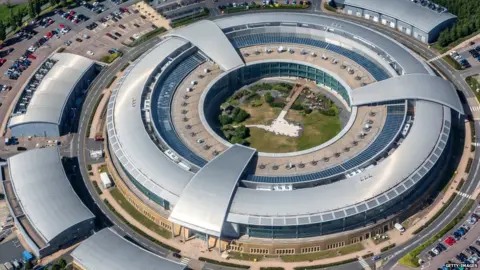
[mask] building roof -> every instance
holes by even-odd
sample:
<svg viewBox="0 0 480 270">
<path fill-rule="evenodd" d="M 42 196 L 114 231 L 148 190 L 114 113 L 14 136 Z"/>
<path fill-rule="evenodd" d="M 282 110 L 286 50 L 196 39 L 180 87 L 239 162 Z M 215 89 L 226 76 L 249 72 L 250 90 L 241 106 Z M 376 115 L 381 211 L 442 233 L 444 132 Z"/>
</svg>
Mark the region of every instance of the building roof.
<svg viewBox="0 0 480 270">
<path fill-rule="evenodd" d="M 240 56 L 227 38 L 220 29 L 214 22 L 207 20 L 201 21 L 174 31 L 168 35 L 177 36 L 189 41 L 197 47 L 216 63 L 225 71 L 228 71 L 237 67 L 244 65 L 244 63 Z M 204 34 L 208 32 L 208 36 Z"/>
<path fill-rule="evenodd" d="M 120 270 L 140 269 L 149 270 L 161 269 L 170 270 L 182 270 L 186 269 L 186 265 L 166 259 L 133 244 L 116 233 L 110 228 L 105 228 L 81 243 L 71 254 L 75 262 L 79 264 L 84 270 L 109 270 L 113 269 Z"/>
<path fill-rule="evenodd" d="M 65 106 L 76 85 L 90 67 L 94 65 L 94 61 L 78 55 L 67 53 L 57 53 L 50 58 L 58 61 L 41 81 L 29 103 L 25 114 L 12 116 L 9 123 L 9 127 L 30 123 L 50 123 L 60 125 Z"/>
<path fill-rule="evenodd" d="M 62 232 L 72 227 L 81 222 L 95 217 L 85 206 L 73 190 L 65 173 L 57 147 L 39 148 L 26 151 L 9 158 L 8 162 L 10 178 L 15 194 L 18 199 L 24 213 L 38 234 L 42 237 L 45 242 L 49 242 Z"/>
<path fill-rule="evenodd" d="M 450 82 L 440 77 L 423 74 L 412 74 L 404 76 L 395 77 L 358 88 L 351 92 L 352 100 L 352 105 L 362 105 L 372 103 L 405 99 L 426 100 L 445 105 L 463 114 L 463 108 L 460 100 L 454 88 Z"/>
<path fill-rule="evenodd" d="M 376 207 L 380 204 L 385 193 L 392 189 L 396 188 L 396 195 L 401 193 L 398 187 L 402 186 L 404 190 L 408 190 L 401 183 L 407 179 L 416 172 L 423 171 L 422 164 L 426 163 L 442 136 L 442 129 L 445 121 L 450 121 L 450 109 L 441 105 L 426 101 L 416 101 L 415 119 L 408 135 L 393 153 L 377 165 L 352 177 L 329 184 L 310 188 L 305 188 L 282 192 L 257 190 L 248 188 L 238 188 L 230 209 L 227 221 L 235 223 L 261 225 L 279 225 L 297 225 L 327 221 L 333 217 L 343 217 L 363 211 L 361 205 L 370 200 L 376 201 Z"/>
<path fill-rule="evenodd" d="M 132 106 L 132 102 L 141 103 L 144 88 L 160 62 L 178 49 L 187 44 L 186 41 L 176 38 L 170 38 L 160 43 L 135 61 L 126 71 L 120 81 L 115 87 L 110 98 L 107 114 L 107 125 L 109 141 L 118 158 L 129 173 L 141 184 L 160 197 L 174 204 L 185 186 L 190 180 L 193 174 L 184 170 L 178 166 L 157 147 L 147 132 L 142 119 L 142 106 Z"/>
<path fill-rule="evenodd" d="M 366 42 L 380 48 L 393 58 L 402 68 L 406 74 L 415 73 L 428 73 L 427 67 L 406 48 L 402 45 L 386 36 L 371 29 L 357 24 L 334 17 L 322 15 L 288 12 L 290 13 L 283 13 L 277 12 L 273 13 L 270 12 L 266 13 L 253 13 L 238 15 L 231 17 L 225 17 L 214 21 L 221 29 L 226 30 L 236 26 L 251 25 L 258 28 L 259 24 L 270 24 L 276 22 L 293 24 L 297 26 L 302 24 L 302 27 L 316 26 L 320 29 L 328 28 L 335 29 L 334 34 L 343 31 L 352 34 L 358 42 Z"/>
<path fill-rule="evenodd" d="M 211 161 L 196 174 L 182 192 L 181 196 L 169 218 L 172 222 L 215 236 L 221 236 L 222 229 L 231 199 L 240 178 L 255 152 L 255 149 L 250 148 L 240 145 L 234 145 Z"/>
<path fill-rule="evenodd" d="M 408 0 L 345 0 L 343 4 L 369 10 L 386 15 L 390 17 L 395 18 L 411 25 L 427 33 L 431 32 L 434 28 L 448 20 L 456 18 L 456 16 L 450 13 L 446 12 L 439 13 L 421 5 Z"/>
</svg>

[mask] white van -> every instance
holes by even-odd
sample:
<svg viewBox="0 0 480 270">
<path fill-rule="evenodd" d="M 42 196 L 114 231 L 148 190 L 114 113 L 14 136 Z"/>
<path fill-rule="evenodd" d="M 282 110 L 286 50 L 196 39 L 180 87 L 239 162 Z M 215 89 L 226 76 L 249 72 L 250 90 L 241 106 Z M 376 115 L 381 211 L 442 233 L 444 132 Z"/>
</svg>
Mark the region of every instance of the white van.
<svg viewBox="0 0 480 270">
<path fill-rule="evenodd" d="M 405 229 L 400 223 L 396 223 L 395 225 L 394 223 L 394 227 L 401 232 L 404 232 L 405 230 Z"/>
</svg>

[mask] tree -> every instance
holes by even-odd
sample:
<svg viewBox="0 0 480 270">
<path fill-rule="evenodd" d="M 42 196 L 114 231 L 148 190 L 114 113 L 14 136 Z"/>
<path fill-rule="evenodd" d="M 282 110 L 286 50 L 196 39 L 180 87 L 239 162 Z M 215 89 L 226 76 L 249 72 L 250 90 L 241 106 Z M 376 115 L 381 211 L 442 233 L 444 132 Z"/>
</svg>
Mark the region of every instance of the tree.
<svg viewBox="0 0 480 270">
<path fill-rule="evenodd" d="M 0 40 L 3 41 L 6 39 L 6 26 L 3 22 L 3 21 L 0 20 Z"/>
<path fill-rule="evenodd" d="M 233 122 L 232 118 L 227 115 L 226 115 L 223 114 L 219 116 L 219 120 L 222 126 L 230 124 Z"/>
<path fill-rule="evenodd" d="M 274 99 L 270 92 L 268 92 L 264 94 L 264 98 L 267 103 L 271 104 L 274 100 Z"/>
<path fill-rule="evenodd" d="M 35 14 L 38 15 L 41 13 L 41 9 L 42 3 L 40 0 L 34 0 Z"/>
<path fill-rule="evenodd" d="M 51 6 L 55 6 L 57 3 L 57 1 L 55 0 L 49 0 L 49 2 Z"/>
<path fill-rule="evenodd" d="M 28 0 L 27 10 L 28 12 L 29 17 L 33 19 L 34 18 L 36 17 L 35 4 L 36 1 L 34 0 Z"/>
<path fill-rule="evenodd" d="M 242 109 L 240 109 L 238 113 L 234 116 L 233 120 L 235 121 L 233 122 L 239 123 L 243 122 L 245 120 L 250 116 L 247 112 Z"/>
<path fill-rule="evenodd" d="M 65 259 L 61 258 L 59 258 L 56 263 L 57 264 L 62 268 L 62 269 L 66 267 L 67 263 Z"/>
<path fill-rule="evenodd" d="M 28 270 L 33 269 L 33 265 L 32 265 L 31 261 L 26 261 L 25 264 L 25 269 Z"/>
</svg>

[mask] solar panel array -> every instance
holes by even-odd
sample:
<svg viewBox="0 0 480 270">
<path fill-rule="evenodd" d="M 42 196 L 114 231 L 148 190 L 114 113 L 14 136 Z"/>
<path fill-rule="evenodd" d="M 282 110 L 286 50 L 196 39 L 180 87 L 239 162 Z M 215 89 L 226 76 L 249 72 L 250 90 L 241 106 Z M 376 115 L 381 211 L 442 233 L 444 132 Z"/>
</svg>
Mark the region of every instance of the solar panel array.
<svg viewBox="0 0 480 270">
<path fill-rule="evenodd" d="M 316 47 L 328 50 L 342 55 L 354 61 L 363 67 L 378 81 L 384 80 L 390 77 L 387 72 L 382 69 L 370 60 L 356 52 L 345 49 L 344 48 L 327 42 L 305 37 L 291 33 L 286 34 L 284 33 L 262 33 L 260 34 L 253 34 L 238 36 L 232 36 L 230 39 L 235 48 L 240 48 L 262 44 L 283 43 L 302 44 Z"/>
<path fill-rule="evenodd" d="M 205 61 L 205 58 L 197 52 L 179 63 L 167 76 L 161 83 L 156 95 L 158 97 L 156 109 L 156 116 L 152 117 L 157 129 L 165 143 L 181 156 L 197 166 L 203 167 L 207 162 L 192 151 L 187 147 L 184 144 L 178 136 L 173 127 L 173 124 L 170 116 L 171 106 L 171 100 L 176 89 L 184 78 L 196 68 Z"/>
<path fill-rule="evenodd" d="M 270 183 L 280 184 L 281 183 L 293 183 L 317 180 L 325 179 L 342 173 L 346 173 L 351 170 L 378 156 L 382 151 L 384 149 L 388 147 L 400 130 L 405 120 L 405 104 L 400 105 L 389 105 L 387 108 L 387 115 L 385 124 L 379 134 L 375 139 L 365 150 L 342 164 L 331 167 L 325 170 L 313 173 L 301 175 L 283 176 L 267 176 L 247 175 L 246 180 L 251 182 Z"/>
</svg>

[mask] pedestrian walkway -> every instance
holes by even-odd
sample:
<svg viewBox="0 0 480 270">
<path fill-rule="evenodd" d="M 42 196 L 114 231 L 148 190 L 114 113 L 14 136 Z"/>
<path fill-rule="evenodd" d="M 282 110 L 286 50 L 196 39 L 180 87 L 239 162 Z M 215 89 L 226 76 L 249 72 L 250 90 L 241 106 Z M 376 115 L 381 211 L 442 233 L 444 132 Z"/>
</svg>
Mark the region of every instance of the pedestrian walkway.
<svg viewBox="0 0 480 270">
<path fill-rule="evenodd" d="M 457 194 L 468 199 L 472 199 L 474 197 L 472 195 L 462 192 L 457 192 Z"/>
<path fill-rule="evenodd" d="M 183 257 L 180 262 L 186 265 L 188 265 L 191 259 L 186 257 Z"/>
<path fill-rule="evenodd" d="M 440 59 L 446 54 L 441 54 L 443 55 L 439 55 L 435 57 L 428 60 L 427 62 L 432 62 Z"/>
<path fill-rule="evenodd" d="M 359 261 L 359 262 L 363 268 L 363 269 L 370 270 L 371 270 L 371 268 L 369 264 L 365 261 L 363 257 L 360 257 L 358 261 Z"/>
</svg>

